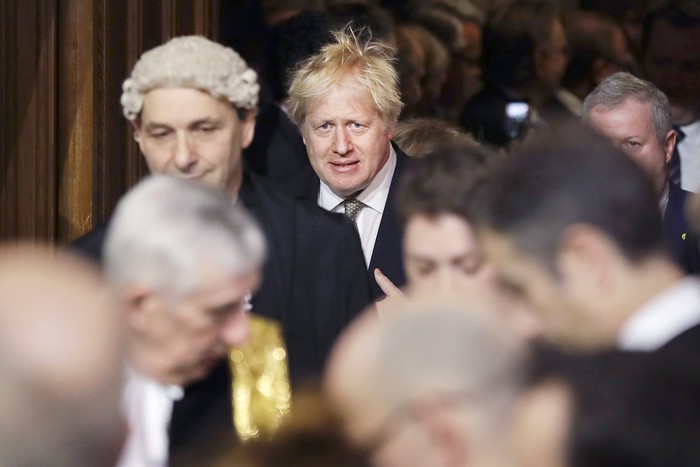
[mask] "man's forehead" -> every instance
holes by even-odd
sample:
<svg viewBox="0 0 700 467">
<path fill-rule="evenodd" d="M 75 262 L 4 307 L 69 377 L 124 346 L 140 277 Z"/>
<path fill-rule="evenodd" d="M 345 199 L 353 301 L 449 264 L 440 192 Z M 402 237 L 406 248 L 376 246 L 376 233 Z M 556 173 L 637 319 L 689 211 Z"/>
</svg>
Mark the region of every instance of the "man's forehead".
<svg viewBox="0 0 700 467">
<path fill-rule="evenodd" d="M 591 109 L 590 114 L 591 120 L 593 120 L 598 116 L 606 116 L 613 115 L 625 117 L 625 120 L 639 117 L 640 116 L 651 118 L 651 104 L 632 96 L 624 98 L 621 102 L 610 105 L 603 103 L 597 105 Z"/>
<path fill-rule="evenodd" d="M 181 87 L 160 87 L 148 91 L 144 96 L 144 100 L 140 115 L 140 121 L 147 120 L 155 113 L 158 118 L 167 118 L 186 117 L 193 120 L 210 118 L 213 111 L 218 111 L 226 109 L 236 112 L 235 106 L 224 98 L 217 98 L 206 91 L 195 88 Z M 174 112 L 172 106 L 180 106 L 185 109 L 186 113 L 180 111 Z"/>
<path fill-rule="evenodd" d="M 224 97 L 218 97 L 210 93 L 209 91 L 195 87 L 183 86 L 162 86 L 158 87 L 155 87 L 144 93 L 144 104 L 150 100 L 158 99 L 173 100 L 184 98 L 194 98 L 195 96 L 201 99 L 211 99 L 211 100 L 227 104 L 234 108 L 233 104 Z"/>
<path fill-rule="evenodd" d="M 507 234 L 487 226 L 481 226 L 476 229 L 477 237 L 480 242 L 484 242 L 486 246 L 493 248 L 498 251 L 509 250 L 512 248 L 512 243 L 509 235 Z"/>
<path fill-rule="evenodd" d="M 535 256 L 519 247 L 513 234 L 494 230 L 487 227 L 487 229 L 479 229 L 478 236 L 479 241 L 483 246 L 487 256 L 494 264 L 501 273 L 505 271 L 511 272 L 515 272 L 541 266 L 542 262 Z"/>
<path fill-rule="evenodd" d="M 260 277 L 260 272 L 256 270 L 240 274 L 234 274 L 222 271 L 220 267 L 214 266 L 212 268 L 213 272 L 206 272 L 198 274 L 198 278 L 188 295 L 189 297 L 215 301 L 219 299 L 226 299 L 238 296 L 242 296 L 252 291 L 258 284 Z"/>
</svg>

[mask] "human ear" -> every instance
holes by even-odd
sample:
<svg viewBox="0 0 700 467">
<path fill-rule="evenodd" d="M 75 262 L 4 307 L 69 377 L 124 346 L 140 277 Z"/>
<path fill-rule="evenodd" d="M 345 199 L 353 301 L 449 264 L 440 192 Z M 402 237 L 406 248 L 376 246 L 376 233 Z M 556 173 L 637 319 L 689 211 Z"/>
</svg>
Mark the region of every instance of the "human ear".
<svg viewBox="0 0 700 467">
<path fill-rule="evenodd" d="M 129 327 L 135 330 L 142 330 L 148 328 L 155 313 L 159 309 L 163 307 L 163 301 L 158 295 L 148 288 L 137 284 L 132 284 L 125 287 L 121 294 L 122 302 L 125 308 L 126 317 L 126 321 Z"/>
<path fill-rule="evenodd" d="M 613 253 L 610 249 L 611 245 L 609 241 L 601 231 L 592 226 L 584 224 L 575 224 L 567 228 L 561 236 L 560 245 L 557 257 L 557 266 L 563 280 L 584 289 L 585 293 L 595 294 L 608 284 L 609 268 Z"/>
<path fill-rule="evenodd" d="M 677 141 L 677 133 L 673 130 L 669 130 L 666 135 L 664 139 L 664 149 L 665 161 L 667 165 L 670 163 Z"/>
<path fill-rule="evenodd" d="M 240 124 L 242 125 L 242 142 L 241 147 L 244 149 L 248 147 L 252 142 L 254 137 L 256 117 L 257 113 L 257 109 L 251 109 L 247 111 L 245 118 L 241 120 Z"/>
</svg>

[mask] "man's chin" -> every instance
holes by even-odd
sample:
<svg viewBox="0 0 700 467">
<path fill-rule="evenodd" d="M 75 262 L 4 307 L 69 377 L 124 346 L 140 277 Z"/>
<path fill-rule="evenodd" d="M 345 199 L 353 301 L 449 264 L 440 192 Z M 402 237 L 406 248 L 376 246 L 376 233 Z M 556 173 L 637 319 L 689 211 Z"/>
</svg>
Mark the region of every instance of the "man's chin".
<svg viewBox="0 0 700 467">
<path fill-rule="evenodd" d="M 365 189 L 368 184 L 361 184 L 325 183 L 330 187 L 331 191 L 337 195 L 344 198 L 348 198 L 358 194 L 364 189 Z"/>
<path fill-rule="evenodd" d="M 186 385 L 192 384 L 200 381 L 205 379 L 214 369 L 218 364 L 222 362 L 222 358 L 207 358 L 199 363 L 196 368 L 191 371 L 188 375 Z"/>
</svg>

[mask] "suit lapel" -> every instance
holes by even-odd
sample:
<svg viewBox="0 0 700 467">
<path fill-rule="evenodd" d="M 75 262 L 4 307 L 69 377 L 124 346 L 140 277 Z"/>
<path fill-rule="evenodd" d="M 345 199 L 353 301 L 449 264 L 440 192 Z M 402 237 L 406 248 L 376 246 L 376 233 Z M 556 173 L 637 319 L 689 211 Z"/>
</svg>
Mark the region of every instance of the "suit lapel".
<svg viewBox="0 0 700 467">
<path fill-rule="evenodd" d="M 239 195 L 242 203 L 261 225 L 266 237 L 268 249 L 268 258 L 263 269 L 263 281 L 260 288 L 253 298 L 253 305 L 256 313 L 282 322 L 286 322 L 283 315 L 284 305 L 290 291 L 285 289 L 283 284 L 291 284 L 291 270 L 293 263 L 294 248 L 289 246 L 294 244 L 294 208 L 291 200 L 283 199 L 288 202 L 289 206 L 281 206 L 272 199 L 261 184 L 263 183 L 259 178 L 252 174 L 247 174 Z"/>
<path fill-rule="evenodd" d="M 395 197 L 401 175 L 409 161 L 409 157 L 393 144 L 397 157 L 396 167 L 392 179 L 386 203 L 382 217 L 369 267 L 372 288 L 375 296 L 383 295 L 373 276 L 373 269 L 378 268 L 399 287 L 406 283 L 402 257 L 401 234 L 395 208 Z"/>
</svg>

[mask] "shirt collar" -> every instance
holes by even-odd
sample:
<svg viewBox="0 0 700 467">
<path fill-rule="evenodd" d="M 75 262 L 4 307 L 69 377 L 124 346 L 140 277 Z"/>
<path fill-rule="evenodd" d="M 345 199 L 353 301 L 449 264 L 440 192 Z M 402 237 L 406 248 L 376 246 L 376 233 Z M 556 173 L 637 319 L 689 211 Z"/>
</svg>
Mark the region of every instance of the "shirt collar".
<svg viewBox="0 0 700 467">
<path fill-rule="evenodd" d="M 680 127 L 681 131 L 685 134 L 683 141 L 691 141 L 695 143 L 700 142 L 700 120 L 696 120 L 691 123 L 687 125 Z"/>
<path fill-rule="evenodd" d="M 658 349 L 686 330 L 700 322 L 700 279 L 688 276 L 667 288 L 650 300 L 635 312 L 624 324 L 618 338 L 618 347 L 624 350 L 651 351 Z"/>
<path fill-rule="evenodd" d="M 183 398 L 184 394 L 184 390 L 181 386 L 170 384 L 164 384 L 157 381 L 140 373 L 127 364 L 125 372 L 126 372 L 127 387 L 134 385 L 134 386 L 148 386 L 153 388 L 157 391 L 164 395 L 169 399 L 173 401 L 177 401 Z"/>
<path fill-rule="evenodd" d="M 669 199 L 670 188 L 668 182 L 660 199 L 659 200 L 659 204 L 661 211 L 662 216 L 665 216 L 665 214 Z"/>
<path fill-rule="evenodd" d="M 382 214 L 388 198 L 388 194 L 395 170 L 397 157 L 393 147 L 390 143 L 390 151 L 388 160 L 366 188 L 354 197 L 368 207 Z M 318 201 L 319 206 L 330 211 L 336 211 L 343 202 L 345 198 L 339 196 L 332 191 L 329 186 L 321 180 Z"/>
<path fill-rule="evenodd" d="M 561 86 L 556 92 L 556 97 L 561 104 L 570 112 L 574 115 L 578 117 L 582 117 L 582 112 L 583 104 L 581 100 L 575 95 L 566 89 Z"/>
</svg>

